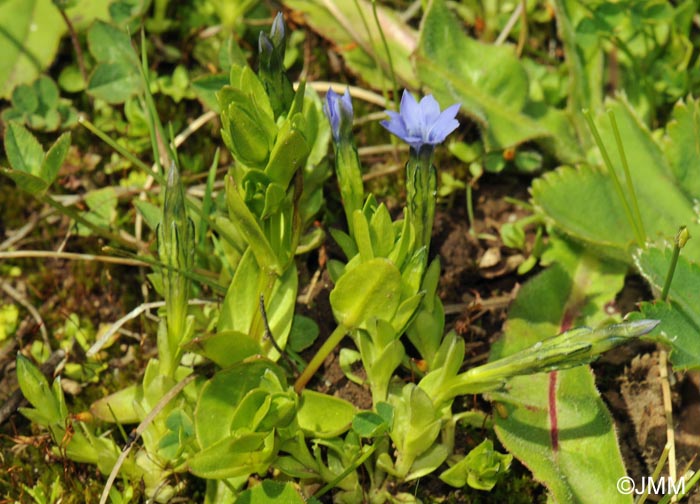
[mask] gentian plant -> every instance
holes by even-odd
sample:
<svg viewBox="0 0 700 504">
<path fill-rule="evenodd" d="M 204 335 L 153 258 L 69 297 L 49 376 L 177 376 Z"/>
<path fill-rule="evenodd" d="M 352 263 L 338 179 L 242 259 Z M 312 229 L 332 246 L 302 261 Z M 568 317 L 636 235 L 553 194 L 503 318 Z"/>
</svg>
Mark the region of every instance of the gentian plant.
<svg viewBox="0 0 700 504">
<path fill-rule="evenodd" d="M 131 454 L 137 438 L 127 438 L 121 453 L 117 442 L 80 420 L 74 435 L 60 446 L 72 460 L 97 464 L 100 470 L 133 482 L 144 481 L 145 492 L 155 501 L 168 501 L 182 488 L 173 474 L 187 472 L 206 481 L 204 503 L 267 502 L 298 504 L 304 502 L 289 480 L 297 481 L 305 497 L 320 496 L 334 489 L 336 502 L 412 502 L 416 497 L 393 489 L 444 468 L 439 478 L 454 487 L 470 486 L 488 491 L 508 468 L 513 455 L 498 453 L 489 439 L 464 456 L 455 452 L 456 427 L 473 412 L 455 411 L 454 402 L 460 396 L 507 390 L 514 377 L 567 369 L 588 363 L 604 351 L 655 329 L 657 320 L 638 320 L 597 329 L 575 328 L 480 366 L 464 369 L 465 341 L 453 331 L 445 332 L 445 313 L 437 291 L 440 274 L 439 259 L 428 260 L 436 202 L 437 171 L 433 163 L 436 148 L 458 127 L 459 103 L 442 110 L 431 94 L 418 101 L 408 90 L 403 93 L 399 112 L 391 111 L 381 125 L 410 146 L 406 172 L 407 199 L 403 214 L 394 220 L 386 206 L 364 191 L 361 166 L 353 133 L 353 104 L 348 90 L 342 96 L 329 89 L 324 103 L 301 82 L 295 91 L 283 67 L 287 34 L 281 16 L 276 17 L 270 32 L 259 34 L 259 72 L 245 65 L 232 64 L 227 84 L 218 91 L 222 140 L 235 160 L 225 177 L 225 194 L 209 214 L 187 198 L 175 153 L 163 179 L 164 197 L 157 235 L 160 276 L 153 279 L 166 301 L 157 336 L 158 357 L 150 360 L 142 381 L 94 403 L 92 417 L 104 422 L 139 425 L 135 432 L 143 440 Z M 321 187 L 326 176 L 325 158 L 331 137 L 335 153 L 335 173 L 344 209 L 346 229 L 329 230 L 346 258 L 331 258 L 327 268 L 334 286 L 329 299 L 336 327 L 300 374 L 288 360 L 298 289 L 297 254 L 306 251 L 319 236 L 307 226 L 322 204 Z M 192 211 L 216 231 L 224 297 L 208 325 L 198 324 L 191 306 L 195 235 Z M 49 430 L 54 438 L 65 438 L 71 421 L 59 379 L 52 385 L 21 355 L 17 361 L 19 384 L 32 407 L 23 414 Z M 343 399 L 306 388 L 324 360 L 347 337 L 353 344 L 339 350 L 340 365 L 349 379 L 368 387 L 373 405 L 365 411 Z M 38 184 L 39 168 L 25 175 L 16 179 Z M 58 170 L 50 163 L 50 174 L 40 179 L 42 191 Z M 407 340 L 419 355 L 414 359 L 407 356 Z M 214 364 L 205 372 L 198 366 L 207 360 Z M 260 486 L 244 487 L 258 478 L 265 480 Z"/>
<path fill-rule="evenodd" d="M 440 144 L 460 125 L 456 119 L 460 104 L 454 104 L 441 112 L 437 100 L 431 95 L 425 96 L 419 103 L 408 90 L 403 92 L 399 113 L 388 110 L 389 119 L 379 123 L 410 146 L 410 158 L 406 168 L 407 208 L 407 218 L 413 226 L 418 245 L 425 246 L 429 245 L 435 211 L 435 196 L 437 189 L 437 172 L 432 163 L 435 146 Z"/>
</svg>

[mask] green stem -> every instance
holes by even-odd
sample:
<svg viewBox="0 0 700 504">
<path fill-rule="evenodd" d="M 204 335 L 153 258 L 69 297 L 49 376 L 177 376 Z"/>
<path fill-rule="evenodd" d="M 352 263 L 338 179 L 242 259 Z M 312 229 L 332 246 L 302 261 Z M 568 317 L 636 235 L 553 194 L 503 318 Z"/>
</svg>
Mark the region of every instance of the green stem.
<svg viewBox="0 0 700 504">
<path fill-rule="evenodd" d="M 368 37 L 369 44 L 372 50 L 375 64 L 380 71 L 381 79 L 382 80 L 381 85 L 382 93 L 387 103 L 389 103 L 388 92 L 384 82 L 385 77 L 380 60 L 375 47 L 374 38 L 372 35 L 370 28 L 363 11 L 359 4 L 359 0 L 354 0 L 354 4 L 362 22 Z"/>
<path fill-rule="evenodd" d="M 681 248 L 683 248 L 690 237 L 686 227 L 682 226 L 675 237 L 673 253 L 661 295 L 661 300 L 665 302 L 667 300 L 670 289 L 680 253 Z"/>
<path fill-rule="evenodd" d="M 674 497 L 677 499 L 673 502 L 678 502 L 682 500 L 685 496 L 689 494 L 694 487 L 700 482 L 700 471 L 696 471 L 689 480 L 685 481 L 684 485 L 681 489 L 682 491 L 677 495 L 672 492 L 668 492 L 659 502 L 658 504 L 669 504 Z M 678 482 L 674 482 L 675 485 Z"/>
<path fill-rule="evenodd" d="M 165 178 L 161 173 L 153 171 L 147 164 L 140 160 L 127 150 L 98 128 L 82 115 L 77 121 L 92 133 L 103 141 L 123 157 L 147 174 L 153 176 L 161 186 L 166 186 L 167 182 Z"/>
<path fill-rule="evenodd" d="M 105 238 L 116 242 L 126 247 L 133 249 L 137 248 L 136 243 L 128 240 L 89 221 L 73 209 L 64 205 L 45 194 L 37 197 L 41 202 L 47 204 L 66 216 L 80 224 L 85 226 L 95 233 Z"/>
<path fill-rule="evenodd" d="M 261 269 L 259 278 L 258 279 L 258 290 L 257 288 L 258 297 L 268 302 L 271 300 L 272 295 L 272 291 L 276 281 L 280 277 L 268 270 Z M 251 323 L 249 335 L 258 341 L 262 344 L 266 333 L 266 328 L 261 310 L 255 310 Z M 275 335 L 270 336 L 274 337 Z"/>
<path fill-rule="evenodd" d="M 468 183 L 466 187 L 466 207 L 468 219 L 469 229 L 469 233 L 473 236 L 475 236 L 474 225 L 475 220 L 474 216 L 473 203 L 473 189 L 471 183 Z"/>
<path fill-rule="evenodd" d="M 121 256 L 140 261 L 155 268 L 161 268 L 171 270 L 187 277 L 192 280 L 208 286 L 213 290 L 222 294 L 226 294 L 227 288 L 219 283 L 203 274 L 189 271 L 168 265 L 151 257 L 136 254 L 126 251 L 107 246 L 102 248 L 102 251 L 117 256 Z"/>
<path fill-rule="evenodd" d="M 317 352 L 294 384 L 294 388 L 297 393 L 301 393 L 301 392 L 311 378 L 319 368 L 325 359 L 338 345 L 344 336 L 349 332 L 348 328 L 342 325 L 338 325 L 321 347 Z"/>
<path fill-rule="evenodd" d="M 354 237 L 353 217 L 355 210 L 361 210 L 363 206 L 364 192 L 359 158 L 355 144 L 351 139 L 341 139 L 336 146 L 336 174 L 341 195 L 344 210 L 350 235 Z"/>
<path fill-rule="evenodd" d="M 631 175 L 624 148 L 619 130 L 614 113 L 611 109 L 608 113 L 611 123 L 621 161 L 625 175 L 627 187 L 632 201 L 632 206 L 637 225 L 637 229 L 644 243 L 646 240 L 646 235 L 643 222 L 640 211 L 636 194 L 632 180 Z"/>
<path fill-rule="evenodd" d="M 387 59 L 389 66 L 389 70 L 392 82 L 394 103 L 395 103 L 398 110 L 398 88 L 391 52 L 378 16 L 376 0 L 372 0 L 372 8 L 374 19 L 380 34 L 380 37 L 384 46 L 385 51 L 387 55 Z"/>
<path fill-rule="evenodd" d="M 153 170 L 145 163 L 137 158 L 122 146 L 118 144 L 105 133 L 99 129 L 86 118 L 82 116 L 79 119 L 79 123 L 106 143 L 118 153 L 145 173 L 152 176 L 161 186 L 165 187 L 168 183 L 162 173 Z M 210 228 L 217 232 L 224 239 L 235 247 L 238 245 L 237 239 L 220 226 L 204 212 L 204 210 L 196 205 L 191 200 L 186 198 L 186 206 L 207 222 Z"/>
<path fill-rule="evenodd" d="M 409 161 L 406 166 L 407 207 L 409 220 L 413 225 L 415 233 L 416 245 L 416 250 L 424 246 L 429 249 L 434 216 L 437 179 L 437 174 L 432 162 L 433 151 L 432 146 L 424 146 L 418 153 L 412 148 Z"/>
<path fill-rule="evenodd" d="M 366 450 L 352 463 L 342 472 L 313 495 L 314 498 L 319 498 L 338 485 L 342 480 L 359 467 L 375 452 L 377 444 L 375 443 Z"/>
<path fill-rule="evenodd" d="M 624 209 L 628 222 L 634 233 L 638 246 L 643 247 L 644 243 L 644 239 L 637 227 L 635 219 L 633 217 L 632 212 L 626 199 L 621 185 L 599 132 L 593 120 L 591 112 L 587 110 L 584 114 L 595 140 L 610 174 L 612 178 L 615 189 Z"/>
</svg>

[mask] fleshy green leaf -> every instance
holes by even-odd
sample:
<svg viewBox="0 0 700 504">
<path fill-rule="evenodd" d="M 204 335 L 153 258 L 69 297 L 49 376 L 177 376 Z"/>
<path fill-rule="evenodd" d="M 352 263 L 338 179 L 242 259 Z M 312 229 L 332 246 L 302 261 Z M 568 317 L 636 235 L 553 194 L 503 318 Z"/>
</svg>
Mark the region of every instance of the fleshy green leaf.
<svg viewBox="0 0 700 504">
<path fill-rule="evenodd" d="M 222 367 L 228 367 L 249 357 L 262 354 L 262 350 L 259 343 L 245 333 L 227 330 L 223 331 L 220 330 L 213 334 L 195 338 L 184 345 L 184 349 L 197 353 L 209 359 Z"/>
<path fill-rule="evenodd" d="M 301 429 L 316 437 L 330 438 L 338 436 L 349 429 L 357 411 L 354 405 L 343 399 L 313 391 L 305 388 L 302 393 L 297 414 L 297 420 Z"/>
<path fill-rule="evenodd" d="M 237 498 L 234 504 L 305 504 L 305 500 L 290 482 L 284 483 L 278 482 L 271 480 L 265 480 L 260 484 L 255 486 L 245 491 Z"/>
<path fill-rule="evenodd" d="M 300 352 L 311 346 L 318 336 L 320 331 L 317 323 L 312 319 L 303 315 L 295 314 L 293 318 L 292 326 L 288 341 L 288 347 L 295 352 Z"/>
<path fill-rule="evenodd" d="M 501 454 L 494 450 L 493 443 L 490 439 L 486 439 L 480 444 L 471 450 L 468 455 L 440 475 L 440 479 L 454 487 L 461 488 L 467 484 L 471 487 L 476 489 L 490 491 L 498 481 L 508 470 L 513 457 L 511 454 Z"/>
<path fill-rule="evenodd" d="M 195 429 L 197 440 L 202 448 L 207 448 L 232 435 L 232 425 L 238 406 L 246 395 L 252 390 L 260 387 L 266 373 L 271 372 L 275 374 L 278 382 L 285 383 L 284 374 L 280 368 L 271 362 L 259 360 L 239 363 L 230 368 L 219 372 L 202 387 L 195 411 Z"/>
<path fill-rule="evenodd" d="M 338 323 L 349 329 L 358 327 L 371 318 L 390 320 L 398 307 L 400 299 L 401 276 L 398 270 L 389 260 L 382 258 L 375 258 L 361 264 L 342 276 L 331 293 L 330 300 L 334 315 Z"/>
<path fill-rule="evenodd" d="M 43 425 L 61 424 L 65 420 L 63 412 L 65 409 L 65 404 L 61 405 L 62 395 L 57 398 L 45 377 L 38 368 L 31 363 L 27 358 L 18 353 L 16 363 L 16 373 L 20 388 L 24 396 L 35 409 L 33 415 L 35 420 L 42 420 Z"/>
<path fill-rule="evenodd" d="M 362 437 L 369 438 L 376 437 L 389 429 L 389 425 L 379 414 L 369 411 L 362 411 L 355 416 L 352 421 L 352 430 Z"/>
<path fill-rule="evenodd" d="M 142 387 L 139 385 L 132 385 L 96 401 L 90 406 L 90 412 L 97 418 L 105 422 L 118 422 L 122 424 L 139 423 L 142 419 L 142 415 L 140 415 L 135 406 L 142 395 Z"/>
</svg>

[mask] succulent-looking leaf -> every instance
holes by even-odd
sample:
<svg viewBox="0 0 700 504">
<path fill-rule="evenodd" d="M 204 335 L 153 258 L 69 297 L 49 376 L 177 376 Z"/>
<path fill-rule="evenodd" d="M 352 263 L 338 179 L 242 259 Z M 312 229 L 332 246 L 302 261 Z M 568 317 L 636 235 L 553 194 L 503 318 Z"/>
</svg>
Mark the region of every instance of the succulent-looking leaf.
<svg viewBox="0 0 700 504">
<path fill-rule="evenodd" d="M 440 479 L 454 487 L 461 488 L 468 484 L 472 488 L 489 491 L 494 487 L 497 482 L 508 470 L 513 457 L 511 454 L 501 454 L 494 450 L 493 443 L 490 439 L 486 439 L 480 444 L 474 448 L 461 460 L 440 475 Z"/>
<path fill-rule="evenodd" d="M 330 299 L 334 315 L 338 323 L 349 329 L 359 327 L 371 318 L 390 320 L 399 306 L 401 278 L 399 270 L 386 258 L 374 258 L 362 263 L 342 276 L 331 293 Z"/>
<path fill-rule="evenodd" d="M 297 420 L 301 429 L 315 437 L 326 438 L 332 438 L 338 436 L 349 429 L 357 411 L 356 407 L 344 399 L 331 396 L 314 391 L 306 389 L 302 392 L 297 415 Z"/>
<path fill-rule="evenodd" d="M 306 501 L 295 488 L 293 484 L 289 482 L 285 483 L 278 482 L 271 480 L 263 480 L 261 484 L 255 486 L 245 491 L 236 499 L 235 504 L 305 504 Z"/>
</svg>

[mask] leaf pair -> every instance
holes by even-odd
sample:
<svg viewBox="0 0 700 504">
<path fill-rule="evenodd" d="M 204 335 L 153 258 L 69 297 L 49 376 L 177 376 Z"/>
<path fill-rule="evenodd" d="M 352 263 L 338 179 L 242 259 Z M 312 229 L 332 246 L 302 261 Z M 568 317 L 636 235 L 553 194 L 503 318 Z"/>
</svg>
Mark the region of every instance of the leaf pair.
<svg viewBox="0 0 700 504">
<path fill-rule="evenodd" d="M 10 122 L 6 129 L 4 139 L 5 151 L 12 170 L 0 166 L 0 172 L 14 180 L 18 187 L 32 195 L 40 195 L 53 183 L 66 156 L 70 145 L 71 135 L 67 132 L 60 136 L 46 153 L 40 143 L 26 128 L 15 122 Z"/>
</svg>

